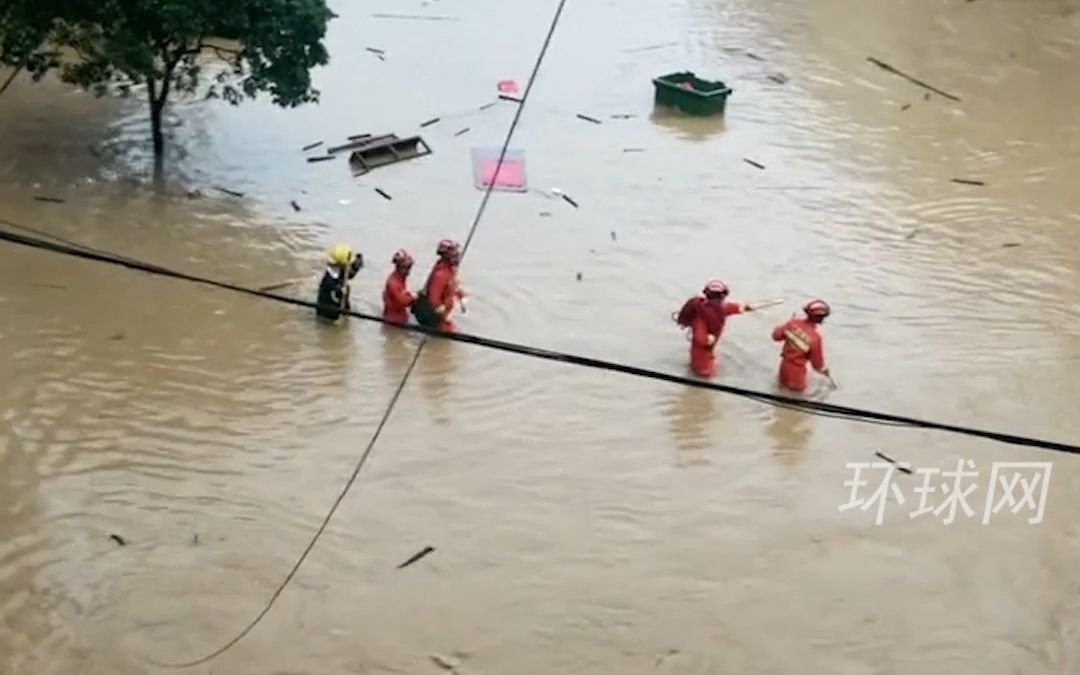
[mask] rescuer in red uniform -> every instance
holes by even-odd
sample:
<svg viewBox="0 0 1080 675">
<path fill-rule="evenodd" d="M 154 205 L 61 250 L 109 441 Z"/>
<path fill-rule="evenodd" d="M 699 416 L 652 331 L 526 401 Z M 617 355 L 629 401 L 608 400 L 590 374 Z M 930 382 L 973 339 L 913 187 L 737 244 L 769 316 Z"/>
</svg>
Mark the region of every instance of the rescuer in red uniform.
<svg viewBox="0 0 1080 675">
<path fill-rule="evenodd" d="M 457 271 L 461 256 L 459 243 L 444 238 L 437 246 L 437 260 L 428 278 L 422 300 L 418 299 L 414 306 L 414 314 L 420 323 L 430 327 L 434 327 L 443 332 L 455 332 L 457 327 L 450 317 L 457 302 L 461 301 L 463 312 L 465 295 L 458 283 Z"/>
<path fill-rule="evenodd" d="M 717 279 L 708 282 L 703 291 L 703 295 L 692 298 L 685 303 L 675 319 L 678 324 L 691 329 L 690 366 L 694 373 L 702 377 L 709 378 L 715 374 L 716 370 L 715 348 L 721 336 L 728 316 L 753 311 L 752 307 L 746 303 L 727 301 L 729 290 L 725 284 Z"/>
<path fill-rule="evenodd" d="M 383 317 L 386 321 L 399 325 L 404 325 L 408 322 L 409 310 L 415 300 L 414 295 L 408 291 L 407 280 L 414 263 L 413 257 L 404 249 L 399 249 L 393 256 L 392 261 L 394 269 L 387 278 L 383 295 L 384 308 Z"/>
<path fill-rule="evenodd" d="M 807 303 L 804 307 L 805 318 L 793 318 L 773 329 L 772 336 L 773 341 L 783 342 L 779 372 L 779 382 L 783 387 L 796 392 L 806 391 L 808 380 L 807 363 L 835 384 L 825 363 L 823 340 L 817 327 L 831 314 L 831 309 L 825 301 L 818 299 Z"/>
</svg>

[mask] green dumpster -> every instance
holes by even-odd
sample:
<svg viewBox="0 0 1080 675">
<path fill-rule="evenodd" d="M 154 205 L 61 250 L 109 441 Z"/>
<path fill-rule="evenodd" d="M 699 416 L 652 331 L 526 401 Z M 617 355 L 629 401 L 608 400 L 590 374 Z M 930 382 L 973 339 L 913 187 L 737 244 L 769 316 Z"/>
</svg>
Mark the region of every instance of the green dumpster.
<svg viewBox="0 0 1080 675">
<path fill-rule="evenodd" d="M 709 81 L 698 78 L 694 73 L 686 71 L 664 75 L 653 79 L 655 90 L 655 101 L 657 105 L 672 107 L 690 115 L 701 116 L 720 115 L 724 113 L 727 99 L 733 90 L 720 81 Z"/>
</svg>

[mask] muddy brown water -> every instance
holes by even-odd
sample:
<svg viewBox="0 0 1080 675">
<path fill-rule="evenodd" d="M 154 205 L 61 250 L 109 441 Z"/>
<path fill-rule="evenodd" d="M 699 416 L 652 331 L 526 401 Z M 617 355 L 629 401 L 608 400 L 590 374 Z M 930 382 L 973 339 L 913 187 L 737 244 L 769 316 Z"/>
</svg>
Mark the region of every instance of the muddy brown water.
<svg viewBox="0 0 1080 675">
<path fill-rule="evenodd" d="M 770 391 L 777 357 L 767 332 L 808 297 L 824 295 L 836 310 L 826 327 L 827 355 L 843 388 L 826 396 L 835 402 L 1073 442 L 1080 438 L 1080 203 L 1074 183 L 1080 168 L 1079 6 L 1055 0 L 919 3 L 914 0 L 618 3 L 570 0 L 515 138 L 534 188 L 566 190 L 581 208 L 538 194 L 495 194 L 462 267 L 473 300 L 460 325 L 470 332 L 682 373 L 686 344 L 668 315 L 710 276 L 724 277 L 740 299 L 786 297 L 787 306 L 731 320 L 722 345 L 721 381 Z M 1048 674 L 1080 671 L 1079 461 L 1074 457 L 935 433 L 810 417 L 725 396 L 436 341 L 427 346 L 362 476 L 294 582 L 254 633 L 220 658 L 187 673 L 439 673 L 434 654 L 471 673 L 639 673 Z M 149 662 L 192 660 L 218 647 L 260 609 L 335 498 L 409 362 L 417 339 L 358 322 L 329 331 L 296 308 L 5 244 L 0 249 L 0 673 L 162 673 Z M 98 101 L 53 82 L 14 85 L 0 100 L 0 217 L 100 248 L 251 286 L 303 276 L 293 291 L 309 298 L 325 247 L 352 241 L 371 261 L 354 290 L 362 307 L 374 308 L 392 250 L 408 246 L 425 268 L 438 238 L 465 237 L 482 194 L 471 185 L 470 147 L 498 147 L 514 112 L 509 102 L 478 112 L 504 77 L 525 83 L 554 3 L 471 3 L 340 5 L 328 42 L 334 63 L 316 74 L 323 103 L 296 110 L 181 102 L 174 110 L 168 192 L 149 190 L 145 112 L 137 102 Z M 902 478 L 908 505 L 891 503 L 881 526 L 869 511 L 837 511 L 849 497 L 847 461 L 872 461 L 875 450 L 929 468 L 949 469 L 969 457 L 980 471 L 972 518 L 908 517 L 917 477 Z M 341 162 L 304 164 L 302 145 L 363 132 L 408 132 L 435 115 L 443 121 L 422 130 L 435 154 L 352 180 Z M 651 114 L 651 77 L 687 67 L 735 86 L 725 121 L 690 121 Z M 984 526 L 980 519 L 993 461 L 1053 461 L 1043 523 L 1004 513 Z M 877 57 L 963 99 L 951 103 L 867 63 Z M 371 18 L 379 11 L 457 17 L 457 22 Z M 428 544 L 437 551 L 405 571 L 394 567 Z"/>
</svg>

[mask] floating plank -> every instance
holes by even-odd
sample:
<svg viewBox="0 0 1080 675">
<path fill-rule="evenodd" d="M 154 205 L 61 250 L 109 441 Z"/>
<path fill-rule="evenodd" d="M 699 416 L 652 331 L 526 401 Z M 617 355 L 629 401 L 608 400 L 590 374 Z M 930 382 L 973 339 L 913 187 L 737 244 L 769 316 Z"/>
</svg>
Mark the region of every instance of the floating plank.
<svg viewBox="0 0 1080 675">
<path fill-rule="evenodd" d="M 350 142 L 326 149 L 328 154 L 335 154 L 347 150 L 356 150 L 376 143 L 399 138 L 394 134 L 388 134 L 377 136 L 373 136 L 367 134 L 362 137 L 354 139 L 349 137 Z"/>
</svg>

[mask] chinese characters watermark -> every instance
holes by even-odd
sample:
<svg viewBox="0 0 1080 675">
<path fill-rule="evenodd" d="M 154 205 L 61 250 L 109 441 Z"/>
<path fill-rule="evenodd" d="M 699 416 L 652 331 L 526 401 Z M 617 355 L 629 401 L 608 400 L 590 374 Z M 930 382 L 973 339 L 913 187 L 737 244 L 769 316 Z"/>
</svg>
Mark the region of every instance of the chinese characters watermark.
<svg viewBox="0 0 1080 675">
<path fill-rule="evenodd" d="M 955 470 L 935 468 L 910 469 L 910 464 L 898 462 L 848 462 L 846 467 L 854 472 L 851 479 L 842 484 L 851 489 L 848 502 L 837 507 L 840 513 L 857 507 L 865 512 L 876 507 L 876 524 L 883 524 L 886 505 L 890 497 L 900 506 L 909 503 L 901 486 L 908 482 L 897 480 L 896 471 L 918 474 L 908 514 L 909 519 L 931 514 L 942 518 L 942 522 L 947 525 L 955 521 L 960 512 L 969 519 L 977 515 L 972 503 L 978 504 L 979 479 L 980 473 L 971 459 L 959 459 Z M 982 523 L 987 524 L 1005 508 L 1015 516 L 1024 508 L 1034 513 L 1028 517 L 1029 524 L 1037 524 L 1043 521 L 1052 467 L 1052 462 L 994 462 L 992 467 L 981 513 Z M 877 488 L 864 490 L 860 497 L 860 488 L 870 488 L 872 481 L 864 477 L 864 471 L 874 472 Z"/>
</svg>

